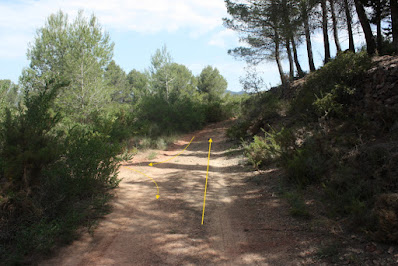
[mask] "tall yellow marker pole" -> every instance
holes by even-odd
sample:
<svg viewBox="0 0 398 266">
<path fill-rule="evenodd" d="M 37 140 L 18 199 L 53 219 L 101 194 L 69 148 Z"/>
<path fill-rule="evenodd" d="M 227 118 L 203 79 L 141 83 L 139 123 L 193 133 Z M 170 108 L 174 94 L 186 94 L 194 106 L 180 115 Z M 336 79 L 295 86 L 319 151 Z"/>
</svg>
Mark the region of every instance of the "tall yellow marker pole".
<svg viewBox="0 0 398 266">
<path fill-rule="evenodd" d="M 205 205 L 207 189 L 208 178 L 209 170 L 210 153 L 211 149 L 212 140 L 210 137 L 209 142 L 209 148 L 208 159 L 207 168 L 206 179 L 205 186 L 204 197 L 203 208 L 202 219 L 201 223 L 203 226 L 204 221 Z"/>
</svg>

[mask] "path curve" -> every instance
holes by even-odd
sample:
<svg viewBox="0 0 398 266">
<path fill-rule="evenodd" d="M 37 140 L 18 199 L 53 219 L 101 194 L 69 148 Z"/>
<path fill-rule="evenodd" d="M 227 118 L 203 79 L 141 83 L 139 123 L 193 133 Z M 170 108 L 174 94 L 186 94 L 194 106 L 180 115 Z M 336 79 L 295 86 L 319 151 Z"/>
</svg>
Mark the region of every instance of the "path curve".
<svg viewBox="0 0 398 266">
<path fill-rule="evenodd" d="M 113 211 L 102 220 L 93 235 L 86 233 L 78 240 L 63 248 L 52 258 L 40 264 L 45 265 L 212 265 L 292 265 L 313 263 L 311 258 L 320 237 L 309 230 L 305 222 L 298 222 L 289 216 L 287 206 L 275 193 L 275 181 L 280 173 L 276 170 L 270 169 L 260 175 L 239 164 L 240 156 L 231 148 L 232 144 L 225 139 L 225 131 L 231 122 L 227 121 L 210 125 L 203 129 L 183 137 L 166 151 L 157 151 L 158 157 L 152 161 L 158 162 L 166 160 L 183 149 L 195 135 L 194 140 L 186 151 L 171 161 L 150 167 L 147 154 L 143 154 L 122 165 L 119 176 L 123 179 L 113 201 Z M 209 173 L 209 184 L 207 193 L 204 225 L 201 225 L 202 211 L 208 151 L 208 138 L 213 139 Z M 152 181 L 128 168 L 133 168 L 153 178 L 159 186 L 160 198 L 156 199 L 156 187 Z M 261 180 L 258 184 L 252 180 Z"/>
</svg>

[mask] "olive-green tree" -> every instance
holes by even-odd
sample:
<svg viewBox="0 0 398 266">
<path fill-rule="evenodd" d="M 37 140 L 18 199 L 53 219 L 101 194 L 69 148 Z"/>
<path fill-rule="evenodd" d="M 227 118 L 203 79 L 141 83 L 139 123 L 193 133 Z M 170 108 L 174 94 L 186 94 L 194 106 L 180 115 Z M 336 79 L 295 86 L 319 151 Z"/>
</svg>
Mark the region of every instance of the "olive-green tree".
<svg viewBox="0 0 398 266">
<path fill-rule="evenodd" d="M 209 102 L 217 101 L 220 100 L 227 88 L 228 84 L 226 80 L 220 73 L 218 69 L 208 66 L 203 69 L 198 78 L 198 88 L 199 92 L 205 95 L 205 99 Z"/>
<path fill-rule="evenodd" d="M 42 83 L 43 77 L 48 73 L 52 73 L 63 76 L 68 80 L 70 85 L 61 91 L 56 101 L 57 105 L 63 112 L 68 114 L 76 120 L 80 122 L 87 122 L 90 113 L 104 109 L 111 99 L 112 91 L 108 89 L 106 80 L 104 78 L 105 69 L 112 59 L 114 45 L 110 40 L 108 33 L 104 32 L 97 19 L 93 14 L 90 18 L 84 17 L 83 11 L 79 11 L 78 15 L 74 21 L 70 22 L 67 15 L 60 11 L 49 16 L 44 26 L 38 29 L 34 42 L 30 46 L 27 53 L 30 64 L 29 68 L 25 69 L 21 78 L 21 83 L 27 88 L 35 88 L 37 83 Z"/>
<path fill-rule="evenodd" d="M 133 69 L 128 73 L 127 78 L 128 85 L 133 94 L 133 103 L 138 103 L 144 96 L 148 95 L 149 91 L 149 74 L 150 73 L 146 72 L 143 73 L 135 69 Z"/>
</svg>

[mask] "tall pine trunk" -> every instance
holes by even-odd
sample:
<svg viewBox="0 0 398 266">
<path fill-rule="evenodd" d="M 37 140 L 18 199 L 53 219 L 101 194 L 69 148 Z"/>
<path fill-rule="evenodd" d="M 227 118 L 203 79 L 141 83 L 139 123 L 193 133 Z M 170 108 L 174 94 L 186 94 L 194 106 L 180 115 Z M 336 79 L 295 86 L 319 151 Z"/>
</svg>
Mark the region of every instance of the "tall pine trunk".
<svg viewBox="0 0 398 266">
<path fill-rule="evenodd" d="M 368 54 L 374 54 L 376 49 L 376 45 L 369 21 L 366 14 L 365 10 L 360 0 L 354 0 L 355 5 L 359 20 L 363 29 L 367 46 L 367 50 Z"/>
<path fill-rule="evenodd" d="M 289 64 L 289 79 L 292 80 L 294 79 L 294 65 L 291 50 L 290 44 L 290 40 L 287 36 L 285 40 L 286 47 L 286 51 L 288 56 Z"/>
<path fill-rule="evenodd" d="M 381 19 L 382 13 L 381 15 L 382 10 L 381 1 L 379 0 L 375 0 L 376 4 L 375 8 L 376 16 L 377 35 L 376 39 L 377 41 L 377 49 L 380 54 L 382 51 L 382 40 L 383 42 L 381 23 Z"/>
<path fill-rule="evenodd" d="M 355 49 L 353 36 L 352 23 L 352 17 L 350 7 L 348 1 L 349 0 L 344 0 L 344 6 L 346 17 L 347 22 L 347 26 L 349 41 L 349 50 L 355 53 Z"/>
<path fill-rule="evenodd" d="M 393 42 L 395 48 L 395 50 L 398 54 L 398 0 L 392 0 L 390 1 L 391 9 L 392 28 Z"/>
<path fill-rule="evenodd" d="M 329 0 L 330 5 L 331 9 L 332 21 L 333 25 L 333 29 L 334 39 L 336 47 L 337 52 L 341 52 L 341 47 L 339 42 L 338 31 L 337 22 L 334 5 L 334 0 Z"/>
<path fill-rule="evenodd" d="M 296 66 L 297 72 L 299 77 L 303 77 L 304 75 L 304 73 L 299 62 L 298 57 L 296 45 L 295 41 L 293 37 L 291 37 L 291 41 L 293 50 L 294 60 Z"/>
<path fill-rule="evenodd" d="M 330 47 L 328 33 L 328 18 L 327 9 L 326 0 L 321 0 L 322 16 L 322 25 L 323 33 L 324 45 L 325 57 L 324 62 L 325 64 L 329 62 L 331 56 L 330 55 Z"/>
<path fill-rule="evenodd" d="M 274 29 L 275 35 L 275 58 L 278 68 L 281 80 L 282 85 L 284 88 L 287 84 L 283 70 L 283 69 L 280 58 L 280 42 L 279 35 L 276 29 Z"/>
<path fill-rule="evenodd" d="M 315 71 L 315 67 L 313 57 L 312 47 L 310 29 L 309 24 L 308 13 L 305 7 L 302 7 L 302 13 L 304 25 L 306 41 L 307 51 L 310 72 L 311 72 Z"/>
</svg>

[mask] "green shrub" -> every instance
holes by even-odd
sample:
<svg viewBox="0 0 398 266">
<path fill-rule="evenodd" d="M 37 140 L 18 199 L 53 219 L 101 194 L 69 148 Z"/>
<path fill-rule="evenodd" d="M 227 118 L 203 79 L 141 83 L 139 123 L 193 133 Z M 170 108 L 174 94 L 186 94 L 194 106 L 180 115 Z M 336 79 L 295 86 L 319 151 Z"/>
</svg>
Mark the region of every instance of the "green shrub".
<svg viewBox="0 0 398 266">
<path fill-rule="evenodd" d="M 154 148 L 162 150 L 166 150 L 168 144 L 167 143 L 165 139 L 163 138 L 159 138 L 155 140 L 154 139 L 153 146 Z"/>
<path fill-rule="evenodd" d="M 236 120 L 232 126 L 228 128 L 226 133 L 227 137 L 234 140 L 245 139 L 248 137 L 248 130 L 251 125 L 251 121 L 245 120 L 238 120 L 237 122 Z"/>
<path fill-rule="evenodd" d="M 308 212 L 307 207 L 301 195 L 296 191 L 292 191 L 288 192 L 284 192 L 283 197 L 287 199 L 289 203 L 290 207 L 289 211 L 291 215 L 297 217 L 304 218 L 306 219 L 310 217 L 310 213 Z"/>
<path fill-rule="evenodd" d="M 291 113 L 301 113 L 313 118 L 325 114 L 325 112 L 335 111 L 339 113 L 340 104 L 350 103 L 348 102 L 354 91 L 352 89 L 356 82 L 371 66 L 371 58 L 364 52 L 354 54 L 354 53 L 349 52 L 340 54 L 334 59 L 317 71 L 308 76 L 304 85 L 300 90 L 292 103 L 290 110 Z"/>
<path fill-rule="evenodd" d="M 70 240 L 78 227 L 82 225 L 91 226 L 94 220 L 104 213 L 106 201 L 101 199 L 108 199 L 108 189 L 118 185 L 117 172 L 119 162 L 117 156 L 121 150 L 118 141 L 113 141 L 110 136 L 113 126 L 110 121 L 103 121 L 100 132 L 92 126 L 77 124 L 70 128 L 58 126 L 61 117 L 51 109 L 58 90 L 65 84 L 56 79 L 50 79 L 43 88 L 38 88 L 34 93 L 26 91 L 24 101 L 25 108 L 20 108 L 16 115 L 8 111 L 6 119 L 0 124 L 0 177 L 6 177 L 7 181 L 1 180 L 3 185 L 0 191 L 0 226 L 2 230 L 0 237 L 0 261 L 6 264 L 19 264 L 26 254 L 47 252 L 59 241 Z"/>
<path fill-rule="evenodd" d="M 141 129 L 138 132 L 142 135 L 148 135 L 152 137 L 164 136 L 195 130 L 203 126 L 205 121 L 205 114 L 203 105 L 188 98 L 178 98 L 173 101 L 175 102 L 169 102 L 160 95 L 152 95 L 143 98 L 138 108 L 137 119 Z"/>
<path fill-rule="evenodd" d="M 313 104 L 315 108 L 317 115 L 318 116 L 343 118 L 347 117 L 348 106 L 351 102 L 350 97 L 355 94 L 355 90 L 345 85 L 338 84 L 329 92 L 323 95 L 322 91 L 320 97 L 316 96 L 316 99 Z"/>
<path fill-rule="evenodd" d="M 245 155 L 250 163 L 257 169 L 262 166 L 266 164 L 271 162 L 280 156 L 281 152 L 281 148 L 277 141 L 277 137 L 280 132 L 276 132 L 274 131 L 270 133 L 263 130 L 264 134 L 264 137 L 254 136 L 254 141 L 244 146 L 244 150 Z"/>
<path fill-rule="evenodd" d="M 261 93 L 254 94 L 250 97 L 243 101 L 242 106 L 242 118 L 250 121 L 254 121 L 260 118 L 265 121 L 269 118 L 273 118 L 278 116 L 278 112 L 281 110 L 282 106 L 280 99 L 274 94 L 270 92 L 259 92 Z"/>
<path fill-rule="evenodd" d="M 234 95 L 226 94 L 224 98 L 223 99 L 223 104 L 222 106 L 224 110 L 225 116 L 228 118 L 234 117 L 238 117 L 242 115 L 242 103 L 251 96 L 247 95 L 249 94 Z"/>
<path fill-rule="evenodd" d="M 225 107 L 220 101 L 216 101 L 218 102 L 213 102 L 206 104 L 205 105 L 205 112 L 206 122 L 213 123 L 213 122 L 217 122 L 225 120 L 230 117 Z"/>
<path fill-rule="evenodd" d="M 300 147 L 293 152 L 291 156 L 285 158 L 283 162 L 283 166 L 286 170 L 289 179 L 294 182 L 298 185 L 303 186 L 313 183 L 320 180 L 326 171 L 325 166 L 325 162 L 320 155 L 310 148 L 304 147 Z"/>
</svg>

